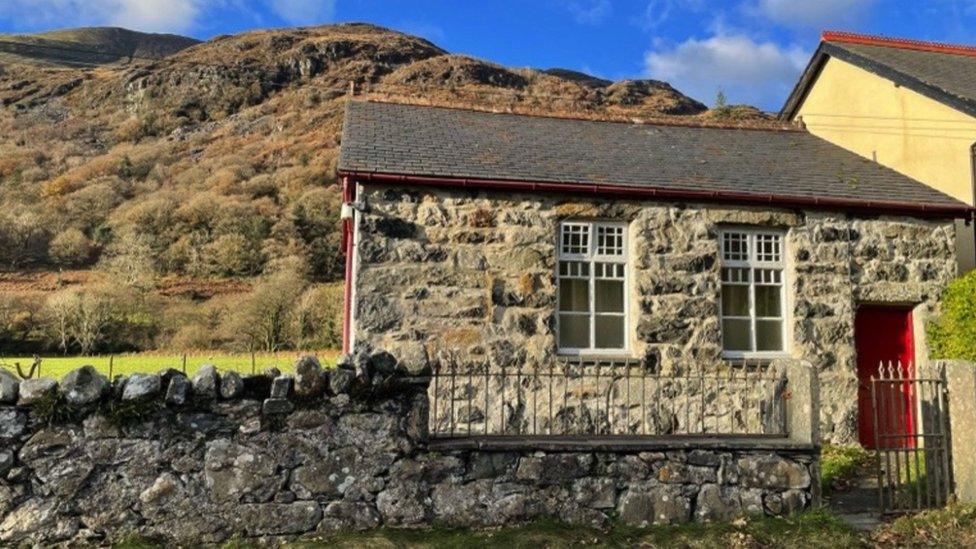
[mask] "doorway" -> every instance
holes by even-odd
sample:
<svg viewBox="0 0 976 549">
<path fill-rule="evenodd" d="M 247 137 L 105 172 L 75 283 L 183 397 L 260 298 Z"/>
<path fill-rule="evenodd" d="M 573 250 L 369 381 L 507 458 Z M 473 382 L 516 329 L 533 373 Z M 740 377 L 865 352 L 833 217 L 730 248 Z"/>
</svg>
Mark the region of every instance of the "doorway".
<svg viewBox="0 0 976 549">
<path fill-rule="evenodd" d="M 889 370 L 901 368 L 900 378 L 913 376 L 915 351 L 911 308 L 886 306 L 862 305 L 857 310 L 855 321 L 855 345 L 857 356 L 858 381 L 859 441 L 866 448 L 874 449 L 877 445 L 876 420 L 882 431 L 891 434 L 900 433 L 908 435 L 914 432 L 914 407 L 909 393 L 894 384 L 886 385 L 885 391 L 893 394 L 872 395 L 872 378 L 879 378 L 879 365 Z M 876 409 L 876 399 L 887 404 Z M 915 437 L 906 436 L 903 440 L 910 443 Z"/>
</svg>

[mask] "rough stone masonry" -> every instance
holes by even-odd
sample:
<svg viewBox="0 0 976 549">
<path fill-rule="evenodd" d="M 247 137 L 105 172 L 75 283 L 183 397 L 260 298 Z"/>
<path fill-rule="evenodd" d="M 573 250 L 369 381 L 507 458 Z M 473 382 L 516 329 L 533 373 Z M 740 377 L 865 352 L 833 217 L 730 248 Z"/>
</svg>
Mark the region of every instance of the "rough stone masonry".
<svg viewBox="0 0 976 549">
<path fill-rule="evenodd" d="M 427 381 L 406 375 L 401 365 L 386 352 L 363 352 L 345 359 L 337 369 L 323 370 L 312 357 L 300 360 L 294 376 L 264 375 L 242 377 L 203 366 L 190 380 L 177 371 L 108 380 L 90 367 L 71 373 L 59 385 L 52 380 L 20 380 L 0 369 L 0 545 L 110 542 L 130 533 L 186 545 L 224 541 L 234 536 L 266 540 L 327 535 L 337 531 L 389 526 L 419 527 L 433 522 L 463 526 L 495 525 L 548 517 L 575 523 L 605 525 L 614 517 L 635 525 L 724 520 L 744 514 L 783 515 L 811 505 L 818 485 L 818 455 L 815 447 L 739 447 L 690 443 L 640 451 L 582 450 L 550 451 L 433 448 L 427 436 Z"/>
<path fill-rule="evenodd" d="M 355 340 L 388 350 L 413 368 L 424 368 L 441 353 L 458 354 L 462 360 L 508 367 L 529 364 L 549 365 L 555 357 L 556 237 L 559 221 L 597 219 L 629 222 L 630 242 L 632 345 L 635 359 L 643 360 L 646 368 L 672 372 L 711 366 L 721 361 L 718 230 L 723 224 L 786 229 L 788 328 L 792 358 L 809 361 L 817 368 L 823 388 L 821 417 L 823 438 L 836 442 L 857 441 L 857 374 L 854 343 L 854 317 L 858 303 L 915 305 L 916 337 L 921 339 L 926 316 L 934 311 L 943 288 L 956 274 L 953 221 L 902 216 L 869 216 L 810 210 L 792 210 L 573 197 L 555 195 L 388 186 L 369 183 L 360 187 L 359 200 L 366 205 L 357 226 Z M 920 358 L 926 355 L 923 338 L 917 348 Z"/>
</svg>

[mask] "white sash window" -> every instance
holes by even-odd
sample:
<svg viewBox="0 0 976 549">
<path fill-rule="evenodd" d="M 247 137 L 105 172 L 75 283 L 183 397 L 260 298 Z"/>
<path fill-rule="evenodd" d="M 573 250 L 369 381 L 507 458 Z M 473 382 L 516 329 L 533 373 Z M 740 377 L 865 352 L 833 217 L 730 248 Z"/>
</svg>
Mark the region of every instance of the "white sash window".
<svg viewBox="0 0 976 549">
<path fill-rule="evenodd" d="M 779 231 L 732 228 L 720 232 L 721 296 L 721 325 L 723 353 L 727 358 L 770 357 L 783 355 L 787 350 L 785 277 L 784 273 L 785 235 Z"/>
<path fill-rule="evenodd" d="M 558 294 L 557 334 L 559 353 L 578 354 L 588 352 L 623 352 L 628 347 L 627 294 L 627 226 L 619 223 L 589 222 L 564 222 L 559 227 L 557 272 Z"/>
</svg>

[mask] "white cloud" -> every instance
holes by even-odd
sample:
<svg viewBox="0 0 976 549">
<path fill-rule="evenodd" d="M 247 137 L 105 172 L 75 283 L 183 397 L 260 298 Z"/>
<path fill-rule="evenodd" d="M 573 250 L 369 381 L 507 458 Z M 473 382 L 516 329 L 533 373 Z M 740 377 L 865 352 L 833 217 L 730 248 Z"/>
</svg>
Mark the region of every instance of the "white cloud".
<svg viewBox="0 0 976 549">
<path fill-rule="evenodd" d="M 335 12 L 336 0 L 267 0 L 270 9 L 283 20 L 292 25 L 315 25 L 328 23 L 333 19 Z"/>
<path fill-rule="evenodd" d="M 581 24 L 598 24 L 607 20 L 612 13 L 613 9 L 610 0 L 574 0 L 566 4 L 566 8 L 570 11 L 576 21 Z"/>
<path fill-rule="evenodd" d="M 821 29 L 829 27 L 850 25 L 858 21 L 869 12 L 877 0 L 760 0 L 748 11 L 754 11 L 777 23 L 788 26 Z"/>
<path fill-rule="evenodd" d="M 291 25 L 323 24 L 334 20 L 336 0 L 62 0 L 0 0 L 0 24 L 19 33 L 58 28 L 88 26 L 116 26 L 147 32 L 189 33 L 204 27 L 211 21 L 225 13 L 232 12 L 236 15 L 247 14 L 259 24 L 273 24 L 276 20 Z M 261 11 L 265 11 L 270 15 L 266 16 Z"/>
<path fill-rule="evenodd" d="M 765 110 L 778 109 L 809 59 L 809 54 L 796 46 L 785 48 L 771 42 L 758 42 L 743 34 L 720 32 L 706 39 L 690 39 L 669 49 L 658 49 L 647 52 L 645 56 L 645 69 L 649 77 L 669 82 L 680 91 L 706 103 L 712 104 L 719 90 L 724 91 L 730 103 L 748 103 Z"/>
<path fill-rule="evenodd" d="M 647 4 L 642 15 L 638 20 L 638 25 L 647 30 L 654 30 L 677 15 L 687 15 L 699 13 L 704 8 L 704 0 L 648 0 Z"/>
<path fill-rule="evenodd" d="M 19 28 L 32 29 L 101 25 L 118 26 L 148 32 L 185 32 L 192 29 L 206 4 L 205 0 L 7 0 L 0 18 Z"/>
</svg>

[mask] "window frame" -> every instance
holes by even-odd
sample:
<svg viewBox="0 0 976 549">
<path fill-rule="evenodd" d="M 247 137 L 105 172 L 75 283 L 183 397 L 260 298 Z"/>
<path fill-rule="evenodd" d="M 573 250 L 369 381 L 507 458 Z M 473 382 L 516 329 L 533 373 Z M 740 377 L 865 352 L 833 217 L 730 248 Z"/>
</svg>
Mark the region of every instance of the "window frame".
<svg viewBox="0 0 976 549">
<path fill-rule="evenodd" d="M 555 268 L 556 288 L 555 333 L 557 355 L 568 356 L 606 356 L 611 357 L 630 356 L 631 350 L 630 325 L 630 272 L 629 225 L 625 222 L 594 220 L 566 220 L 558 223 L 556 234 L 556 255 Z M 561 311 L 561 280 L 565 278 L 581 278 L 561 275 L 561 262 L 580 262 L 588 265 L 588 273 L 586 278 L 588 286 L 588 310 L 584 312 Z M 623 279 L 613 278 L 621 281 L 623 289 L 623 313 L 598 312 L 596 306 L 597 263 L 607 263 L 623 266 Z M 564 347 L 560 345 L 561 333 L 560 319 L 563 314 L 586 316 L 589 320 L 589 347 Z M 620 316 L 623 321 L 623 347 L 596 348 L 596 320 L 597 316 Z M 564 227 L 588 227 L 587 253 L 563 253 L 563 237 Z M 598 232 L 599 227 L 610 227 L 621 230 L 621 255 L 598 254 L 599 241 Z"/>
<path fill-rule="evenodd" d="M 718 307 L 719 311 L 719 343 L 722 349 L 722 357 L 726 359 L 776 359 L 790 356 L 792 343 L 790 335 L 790 303 L 788 291 L 787 231 L 783 229 L 727 226 L 718 230 L 719 285 Z M 739 268 L 748 270 L 748 282 L 740 284 L 748 286 L 750 337 L 750 350 L 726 350 L 724 343 L 724 319 L 747 319 L 742 316 L 725 316 L 723 309 L 723 289 L 726 284 L 737 284 L 725 282 L 722 268 Z M 780 272 L 779 292 L 782 311 L 779 317 L 761 317 L 757 315 L 755 294 L 757 285 L 765 285 L 758 282 L 755 273 L 761 269 L 774 269 Z M 756 351 L 756 324 L 762 320 L 780 320 L 782 349 L 775 351 Z M 729 233 L 746 235 L 747 252 L 745 259 L 729 260 L 725 259 L 725 237 Z M 758 259 L 757 236 L 775 235 L 779 237 L 779 261 L 766 261 Z"/>
</svg>

